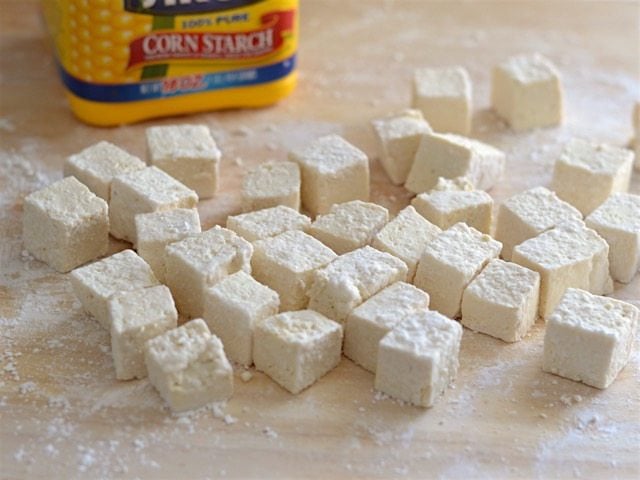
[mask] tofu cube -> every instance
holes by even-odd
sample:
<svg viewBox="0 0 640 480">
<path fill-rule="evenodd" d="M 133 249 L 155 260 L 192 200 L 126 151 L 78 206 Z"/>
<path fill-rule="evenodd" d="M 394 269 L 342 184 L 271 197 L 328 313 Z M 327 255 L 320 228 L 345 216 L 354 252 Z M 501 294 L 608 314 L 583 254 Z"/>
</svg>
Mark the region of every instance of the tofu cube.
<svg viewBox="0 0 640 480">
<path fill-rule="evenodd" d="M 343 331 L 341 326 L 318 313 L 310 310 L 282 313 L 265 319 L 256 325 L 254 335 L 254 360 L 256 369 L 265 373 L 281 386 L 293 394 L 297 394 L 314 383 L 320 378 L 337 366 L 340 361 Z"/>
<path fill-rule="evenodd" d="M 196 192 L 199 198 L 209 198 L 215 195 L 218 183 L 221 153 L 212 137 L 209 129 L 204 125 L 172 125 L 168 126 L 159 126 L 147 128 L 146 134 L 149 163 L 161 169 L 186 186 Z"/>
<path fill-rule="evenodd" d="M 380 340 L 375 379 L 375 389 L 403 401 L 422 407 L 431 407 L 456 377 L 459 363 L 458 359 L 462 332 L 462 328 L 458 322 L 453 321 L 434 311 L 422 311 L 411 314 L 398 324 Z"/>
<path fill-rule="evenodd" d="M 160 285 L 149 265 L 132 250 L 125 250 L 91 264 L 73 270 L 70 274 L 71 283 L 75 294 L 80 301 L 85 311 L 90 314 L 107 330 L 111 331 L 111 324 L 108 307 L 109 300 L 117 293 Z"/>
<path fill-rule="evenodd" d="M 560 75 L 554 65 L 542 55 L 536 53 L 528 55 L 518 55 L 510 58 L 493 69 L 491 91 L 491 101 L 494 111 L 509 124 L 513 130 L 522 131 L 542 127 L 547 127 L 561 124 L 563 117 L 563 95 Z"/>
<path fill-rule="evenodd" d="M 353 361 L 369 371 L 375 373 L 377 364 L 378 349 L 380 341 L 392 328 L 410 314 L 428 309 L 429 297 L 425 292 L 405 282 L 396 282 L 371 297 L 353 310 L 349 315 L 345 323 L 344 342 L 344 354 Z"/>
<path fill-rule="evenodd" d="M 278 314 L 279 296 L 275 291 L 259 283 L 244 271 L 240 271 L 225 278 L 209 289 L 205 295 L 204 318 L 212 333 L 216 334 L 222 341 L 227 355 L 230 360 L 246 366 L 253 365 L 253 332 L 256 324 L 266 318 Z"/>
<path fill-rule="evenodd" d="M 371 243 L 375 234 L 388 222 L 388 209 L 376 204 L 356 200 L 340 204 L 334 204 L 331 208 L 329 213 L 318 216 L 308 229 L 308 233 L 322 242 L 338 254 L 343 254 Z"/>
<path fill-rule="evenodd" d="M 582 220 L 582 214 L 573 206 L 562 200 L 553 192 L 544 187 L 536 187 L 514 195 L 501 204 L 498 210 L 495 238 L 503 244 L 502 257 L 507 260 L 511 259 L 515 246 L 565 222 L 574 222 Z"/>
<path fill-rule="evenodd" d="M 67 177 L 29 195 L 23 201 L 23 245 L 36 258 L 46 263 L 59 272 L 67 272 L 78 266 L 103 255 L 107 252 L 109 224 L 107 203 L 93 193 L 74 177 Z"/>
<path fill-rule="evenodd" d="M 273 237 L 257 241 L 254 245 L 254 252 L 251 263 L 254 278 L 277 292 L 280 297 L 280 310 L 284 311 L 305 309 L 308 303 L 307 291 L 311 284 L 313 271 L 325 266 L 337 256 L 332 250 L 314 238 L 300 231 L 292 230 Z"/>
<path fill-rule="evenodd" d="M 637 307 L 623 301 L 591 294 L 582 290 L 570 288 L 565 293 L 547 322 L 544 340 L 543 369 L 545 371 L 601 389 L 607 388 L 614 380 L 628 362 L 637 330 L 640 312 Z"/>
<path fill-rule="evenodd" d="M 165 249 L 165 279 L 174 297 L 179 312 L 186 316 L 193 318 L 203 316 L 205 294 L 208 289 L 227 276 L 240 271 L 251 273 L 251 267 L 250 262 L 253 251 L 252 245 L 233 232 L 217 226 L 198 234 L 168 245 Z"/>
<path fill-rule="evenodd" d="M 459 223 L 444 231 L 426 246 L 419 263 L 415 277 L 414 284 L 429 294 L 431 308 L 451 318 L 455 318 L 460 315 L 463 292 L 476 275 L 492 260 L 498 257 L 502 245 L 489 236 L 463 223 Z"/>
<path fill-rule="evenodd" d="M 316 270 L 313 275 L 313 281 L 308 291 L 309 301 L 309 308 L 318 312 L 342 324 L 353 309 L 384 288 L 398 281 L 406 281 L 408 269 L 403 261 L 387 253 L 381 252 L 369 246 L 366 246 L 340 256 L 323 268 Z"/>
<path fill-rule="evenodd" d="M 108 303 L 109 320 L 111 325 L 111 343 L 112 353 L 117 379 L 124 380 L 147 377 L 147 371 L 144 359 L 144 348 L 147 341 L 167 331 L 177 327 L 177 321 L 178 315 L 169 289 L 164 284 L 152 287 L 142 288 L 128 291 L 118 292 L 111 297 Z"/>
<path fill-rule="evenodd" d="M 147 166 L 142 160 L 111 143 L 102 141 L 87 148 L 76 154 L 69 156 L 65 161 L 63 171 L 65 176 L 73 176 L 88 187 L 96 195 L 109 202 L 111 183 L 114 177 L 121 174 L 143 169 Z"/>
<path fill-rule="evenodd" d="M 420 110 L 433 129 L 438 132 L 448 132 L 468 135 L 471 129 L 472 91 L 471 82 L 467 71 L 462 67 L 448 67 L 444 68 L 423 68 L 416 70 L 414 74 L 412 96 L 412 106 Z"/>
<path fill-rule="evenodd" d="M 139 214 L 135 216 L 135 235 L 137 242 L 136 248 L 138 253 L 151 267 L 160 282 L 165 282 L 165 269 L 164 258 L 165 248 L 169 244 L 197 234 L 201 233 L 201 227 L 199 215 L 197 209 L 179 209 Z"/>
<path fill-rule="evenodd" d="M 488 193 L 478 190 L 469 191 L 459 190 L 441 190 L 420 194 L 411 201 L 417 212 L 433 224 L 445 230 L 457 223 L 462 222 L 484 233 L 490 233 L 492 219 L 493 199 Z"/>
<path fill-rule="evenodd" d="M 640 195 L 624 193 L 616 193 L 611 196 L 587 217 L 586 225 L 596 231 L 609 244 L 609 260 L 611 276 L 616 280 L 623 283 L 629 283 L 640 269 Z"/>
<path fill-rule="evenodd" d="M 244 212 L 248 212 L 283 205 L 298 211 L 300 207 L 300 197 L 301 181 L 300 168 L 296 162 L 269 162 L 262 164 L 247 172 L 243 180 L 242 193 L 242 208 Z"/>
<path fill-rule="evenodd" d="M 178 208 L 196 208 L 198 197 L 195 192 L 161 170 L 152 166 L 144 169 L 116 176 L 112 181 L 111 196 L 109 207 L 110 233 L 115 237 L 136 244 L 135 229 L 135 215 L 142 213 L 148 213 L 158 211 L 165 211 Z"/>
<path fill-rule="evenodd" d="M 554 166 L 552 186 L 560 198 L 575 206 L 583 215 L 587 216 L 608 198 L 612 193 L 628 191 L 633 165 L 633 153 L 629 150 L 604 144 L 600 144 L 580 139 L 572 139 L 567 144 Z"/>
<path fill-rule="evenodd" d="M 310 218 L 287 206 L 280 205 L 280 206 L 273 207 L 228 217 L 226 227 L 251 242 L 271 237 L 276 236 L 287 231 L 294 230 L 307 231 L 311 224 Z"/>
<path fill-rule="evenodd" d="M 463 293 L 461 310 L 462 314 L 461 323 L 469 329 L 489 335 L 507 342 L 515 342 L 521 340 L 534 324 L 537 317 L 540 281 L 540 274 L 516 264 L 497 259 L 490 262 L 470 284 Z"/>
<path fill-rule="evenodd" d="M 194 319 L 177 328 L 168 331 L 148 341 L 145 350 L 145 362 L 150 382 L 157 390 L 173 411 L 180 412 L 201 407 L 209 403 L 225 401 L 233 395 L 233 370 L 225 355 L 222 343 L 219 338 L 211 334 L 205 322 L 201 319 Z"/>
<path fill-rule="evenodd" d="M 386 225 L 375 235 L 372 246 L 381 251 L 386 252 L 404 261 L 408 268 L 407 281 L 413 282 L 418 263 L 427 244 L 431 241 L 440 233 L 441 229 L 432 224 L 416 211 L 414 207 L 410 205 L 399 212 L 397 216 Z"/>
<path fill-rule="evenodd" d="M 496 184 L 503 174 L 505 162 L 505 154 L 496 148 L 475 140 L 452 134 L 434 134 L 426 134 L 422 139 L 405 185 L 407 189 L 414 193 L 420 193 L 428 191 L 435 187 L 440 177 L 451 178 L 466 176 L 475 187 L 480 190 L 488 190 Z"/>
<path fill-rule="evenodd" d="M 313 215 L 327 213 L 333 204 L 357 200 L 369 201 L 369 165 L 367 155 L 338 135 L 332 134 L 317 139 L 304 149 L 290 153 L 290 159 L 297 162 L 300 166 L 302 182 L 301 191 L 301 199 L 303 207 Z"/>
<path fill-rule="evenodd" d="M 372 121 L 372 126 L 377 139 L 380 156 L 380 163 L 393 184 L 400 185 L 405 182 L 412 164 L 422 136 L 433 131 L 424 119 L 422 114 L 419 110 L 407 109 L 398 114 Z"/>
</svg>

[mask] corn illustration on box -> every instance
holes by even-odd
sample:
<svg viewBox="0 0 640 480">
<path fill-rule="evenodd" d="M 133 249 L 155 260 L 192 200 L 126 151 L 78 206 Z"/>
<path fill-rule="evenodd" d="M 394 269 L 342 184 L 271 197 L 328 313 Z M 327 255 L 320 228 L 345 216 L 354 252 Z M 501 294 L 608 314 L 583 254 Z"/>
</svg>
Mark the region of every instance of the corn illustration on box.
<svg viewBox="0 0 640 480">
<path fill-rule="evenodd" d="M 290 93 L 296 85 L 296 55 L 298 39 L 298 0 L 42 0 L 45 20 L 52 37 L 61 78 L 66 88 L 72 110 L 81 119 L 91 124 L 107 126 L 133 122 L 160 116 L 234 107 L 258 107 L 272 104 Z"/>
</svg>

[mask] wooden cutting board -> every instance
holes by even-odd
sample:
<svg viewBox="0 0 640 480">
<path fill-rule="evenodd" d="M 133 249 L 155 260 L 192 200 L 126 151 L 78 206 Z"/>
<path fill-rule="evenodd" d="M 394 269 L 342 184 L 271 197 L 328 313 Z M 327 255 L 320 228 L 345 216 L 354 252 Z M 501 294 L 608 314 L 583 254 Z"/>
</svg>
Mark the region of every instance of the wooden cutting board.
<svg viewBox="0 0 640 480">
<path fill-rule="evenodd" d="M 239 185 L 246 168 L 270 159 L 285 159 L 287 151 L 327 132 L 338 132 L 376 158 L 369 120 L 409 105 L 411 71 L 419 66 L 466 65 L 474 82 L 474 136 L 507 151 L 508 165 L 504 181 L 490 192 L 497 202 L 525 188 L 549 184 L 551 167 L 565 141 L 575 135 L 625 146 L 632 135 L 630 117 L 633 102 L 639 98 L 639 2 L 471 2 L 302 0 L 300 84 L 293 96 L 274 107 L 260 110 L 220 112 L 110 129 L 95 129 L 77 122 L 69 112 L 41 26 L 36 1 L 3 0 L 0 13 L 0 478 L 244 478 L 355 477 L 530 478 L 629 478 L 640 474 L 639 359 L 637 344 L 631 361 L 608 390 L 602 391 L 541 372 L 543 326 L 540 322 L 522 342 L 510 345 L 483 335 L 464 331 L 458 379 L 433 408 L 424 410 L 401 404 L 373 393 L 373 376 L 346 360 L 311 388 L 294 397 L 260 373 L 245 383 L 236 375 L 236 393 L 225 407 L 180 417 L 172 416 L 147 381 L 116 382 L 113 375 L 108 334 L 80 310 L 67 279 L 24 253 L 21 241 L 21 200 L 26 194 L 61 177 L 63 158 L 97 141 L 106 139 L 144 157 L 144 128 L 152 124 L 195 122 L 210 125 L 224 152 L 220 194 L 198 206 L 206 228 L 224 222 L 227 215 L 239 212 Z M 564 74 L 568 119 L 561 128 L 512 134 L 488 109 L 490 67 L 510 55 L 533 50 L 550 56 Z M 372 160 L 373 199 L 395 212 L 407 204 L 410 196 L 401 188 L 391 186 L 376 161 Z M 615 296 L 640 305 L 640 279 L 616 287 Z M 632 191 L 640 194 L 640 174 L 634 173 Z M 126 246 L 113 242 L 113 252 Z"/>
</svg>

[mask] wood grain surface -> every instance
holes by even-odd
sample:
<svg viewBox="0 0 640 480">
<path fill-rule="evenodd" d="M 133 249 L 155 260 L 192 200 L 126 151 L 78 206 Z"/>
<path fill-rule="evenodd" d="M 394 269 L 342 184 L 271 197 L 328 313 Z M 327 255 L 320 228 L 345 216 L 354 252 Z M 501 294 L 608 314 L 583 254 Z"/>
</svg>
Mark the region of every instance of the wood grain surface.
<svg viewBox="0 0 640 480">
<path fill-rule="evenodd" d="M 543 324 L 539 322 L 523 341 L 512 345 L 465 330 L 457 381 L 431 410 L 418 409 L 374 394 L 372 375 L 347 360 L 311 388 L 293 397 L 261 373 L 244 383 L 236 372 L 236 393 L 226 406 L 177 417 L 170 414 L 148 381 L 117 382 L 114 377 L 108 334 L 82 312 L 66 278 L 24 253 L 20 234 L 23 196 L 61 177 L 63 158 L 99 140 L 109 140 L 144 158 L 144 129 L 150 125 L 190 121 L 210 125 L 224 153 L 220 194 L 198 206 L 205 227 L 224 223 L 226 216 L 240 211 L 239 184 L 246 168 L 270 159 L 285 159 L 287 151 L 327 132 L 338 132 L 371 155 L 373 199 L 395 212 L 407 204 L 410 196 L 400 187 L 392 187 L 378 165 L 369 120 L 409 106 L 411 71 L 420 66 L 466 65 L 473 81 L 475 111 L 473 136 L 505 150 L 509 161 L 504 181 L 489 193 L 499 202 L 522 189 L 549 184 L 552 164 L 566 140 L 576 135 L 624 146 L 632 138 L 631 107 L 638 98 L 640 2 L 473 2 L 302 0 L 301 12 L 300 84 L 294 95 L 272 108 L 212 113 L 108 129 L 91 128 L 76 121 L 68 109 L 34 1 L 0 1 L 0 478 L 373 478 L 637 478 L 640 473 L 640 357 L 636 343 L 631 362 L 608 390 L 602 391 L 541 372 Z M 550 57 L 563 73 L 568 118 L 562 127 L 516 134 L 508 130 L 488 109 L 490 68 L 514 53 L 538 51 Z M 615 296 L 640 305 L 640 282 L 637 276 L 630 285 L 616 285 Z M 640 175 L 635 172 L 631 191 L 640 193 Z M 127 245 L 113 241 L 112 252 Z"/>
</svg>

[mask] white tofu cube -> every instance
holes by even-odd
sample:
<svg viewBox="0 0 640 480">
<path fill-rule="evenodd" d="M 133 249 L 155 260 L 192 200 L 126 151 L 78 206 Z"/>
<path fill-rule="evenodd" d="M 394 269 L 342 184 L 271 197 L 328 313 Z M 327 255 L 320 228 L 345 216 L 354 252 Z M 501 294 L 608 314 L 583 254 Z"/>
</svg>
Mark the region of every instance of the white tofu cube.
<svg viewBox="0 0 640 480">
<path fill-rule="evenodd" d="M 168 245 L 165 250 L 165 280 L 172 292 L 179 312 L 186 316 L 193 318 L 203 316 L 204 306 L 204 299 L 206 290 L 227 276 L 240 271 L 251 273 L 251 267 L 250 262 L 253 251 L 252 245 L 233 232 L 218 226 L 214 227 L 197 235 L 186 238 Z"/>
<path fill-rule="evenodd" d="M 274 207 L 228 217 L 226 227 L 251 242 L 275 236 L 290 230 L 295 230 L 306 231 L 311 224 L 310 218 L 302 214 L 291 208 L 282 205 Z"/>
<path fill-rule="evenodd" d="M 194 319 L 177 328 L 168 331 L 148 341 L 145 350 L 145 362 L 150 382 L 157 390 L 173 411 L 178 412 L 198 408 L 210 403 L 225 401 L 233 395 L 233 370 L 225 355 L 222 343 L 219 338 L 209 332 L 207 325 L 202 319 Z"/>
<path fill-rule="evenodd" d="M 318 313 L 310 310 L 283 313 L 267 318 L 256 325 L 254 333 L 254 360 L 256 369 L 265 373 L 281 386 L 293 394 L 297 394 L 314 383 L 321 377 L 337 366 L 340 360 L 343 331 L 341 326 Z"/>
<path fill-rule="evenodd" d="M 489 236 L 463 223 L 459 223 L 444 231 L 426 246 L 419 263 L 415 277 L 414 284 L 429 294 L 431 308 L 449 317 L 454 318 L 460 315 L 461 304 L 463 292 L 471 281 L 484 267 L 488 263 L 499 255 L 502 245 Z"/>
<path fill-rule="evenodd" d="M 318 216 L 308 229 L 308 233 L 322 242 L 338 254 L 343 254 L 371 243 L 375 234 L 388 222 L 388 209 L 376 204 L 356 200 L 340 204 L 334 204 L 331 208 L 329 213 Z"/>
<path fill-rule="evenodd" d="M 586 216 L 594 210 L 608 198 L 612 193 L 628 191 L 633 165 L 633 153 L 626 149 L 579 139 L 572 139 L 567 144 L 555 164 L 553 175 L 552 187 L 560 198 L 572 204 Z"/>
<path fill-rule="evenodd" d="M 405 182 L 412 164 L 422 136 L 433 131 L 424 119 L 422 113 L 418 110 L 407 109 L 399 113 L 380 119 L 372 121 L 372 126 L 377 139 L 380 154 L 379 161 L 393 184 L 400 185 Z"/>
<path fill-rule="evenodd" d="M 405 262 L 408 268 L 407 281 L 413 282 L 418 263 L 427 244 L 431 241 L 440 233 L 441 229 L 432 224 L 416 211 L 414 207 L 410 205 L 399 212 L 397 216 L 381 229 L 374 238 L 372 246 L 381 251 L 389 253 Z"/>
<path fill-rule="evenodd" d="M 147 371 L 144 359 L 144 348 L 147 341 L 171 329 L 176 328 L 178 315 L 169 289 L 163 285 L 120 292 L 113 295 L 108 302 L 109 319 L 111 326 L 111 343 L 112 353 L 117 379 L 124 380 L 147 377 Z"/>
<path fill-rule="evenodd" d="M 559 199 L 555 193 L 544 187 L 537 187 L 514 195 L 501 204 L 498 210 L 495 238 L 503 244 L 502 257 L 507 260 L 511 259 L 515 246 L 565 222 L 573 222 L 582 220 L 582 214 L 574 207 L 568 203 Z"/>
<path fill-rule="evenodd" d="M 204 318 L 212 333 L 216 334 L 222 341 L 229 359 L 242 365 L 249 366 L 253 363 L 252 345 L 253 341 L 253 332 L 256 324 L 266 318 L 278 313 L 279 297 L 276 292 L 258 282 L 245 272 L 240 271 L 225 278 L 209 289 L 205 295 Z"/>
<path fill-rule="evenodd" d="M 332 250 L 314 238 L 300 231 L 292 230 L 273 237 L 254 242 L 254 252 L 251 263 L 254 277 L 260 282 L 276 291 L 280 297 L 280 310 L 284 311 L 305 309 L 308 303 L 307 291 L 311 284 L 313 272 L 317 269 L 325 266 L 337 256 Z"/>
<path fill-rule="evenodd" d="M 471 129 L 472 90 L 471 83 L 468 73 L 463 67 L 447 67 L 445 68 L 421 68 L 414 72 L 412 96 L 412 106 L 420 110 L 433 129 L 438 132 L 449 132 L 467 135 Z"/>
<path fill-rule="evenodd" d="M 300 168 L 296 162 L 268 162 L 260 165 L 247 172 L 243 179 L 242 194 L 242 208 L 244 212 L 248 212 L 283 205 L 298 211 L 300 207 L 300 197 L 301 181 Z"/>
<path fill-rule="evenodd" d="M 177 208 L 195 208 L 198 201 L 198 197 L 195 192 L 161 170 L 152 166 L 144 169 L 116 176 L 112 181 L 111 196 L 109 207 L 110 232 L 114 237 L 128 241 L 135 244 L 135 218 L 136 214 L 170 210 Z"/>
<path fill-rule="evenodd" d="M 560 376 L 602 389 L 609 386 L 628 362 L 638 326 L 640 312 L 637 307 L 619 300 L 594 295 L 582 290 L 569 288 L 564 295 L 547 322 L 544 340 L 543 370 Z"/>
<path fill-rule="evenodd" d="M 290 153 L 290 159 L 297 162 L 300 166 L 302 182 L 301 191 L 302 206 L 313 215 L 327 213 L 333 204 L 357 200 L 369 201 L 369 164 L 367 155 L 338 135 L 332 134 L 317 139 L 304 149 L 300 151 Z"/>
<path fill-rule="evenodd" d="M 63 170 L 65 176 L 73 176 L 85 185 L 98 196 L 108 202 L 110 198 L 110 190 L 112 179 L 119 174 L 140 170 L 146 167 L 145 163 L 137 157 L 132 155 L 113 144 L 106 141 L 102 141 L 87 148 L 76 154 L 69 156 L 65 161 Z"/>
<path fill-rule="evenodd" d="M 398 281 L 406 281 L 408 269 L 403 261 L 387 253 L 381 252 L 369 246 L 366 246 L 340 256 L 326 266 L 314 272 L 312 285 L 308 292 L 310 309 L 317 311 L 328 317 L 342 324 L 353 309 L 387 286 Z"/>
<path fill-rule="evenodd" d="M 92 315 L 104 328 L 110 331 L 111 327 L 108 309 L 108 302 L 113 295 L 120 292 L 155 286 L 159 283 L 152 270 L 148 264 L 132 250 L 125 250 L 91 264 L 73 270 L 70 274 L 71 283 L 75 294 L 80 301 L 85 311 Z"/>
<path fill-rule="evenodd" d="M 433 224 L 445 230 L 457 223 L 462 222 L 484 233 L 490 233 L 492 219 L 493 199 L 488 193 L 478 190 L 469 191 L 459 190 L 436 190 L 429 193 L 423 193 L 414 198 L 411 203 L 415 207 L 416 211 Z"/>
<path fill-rule="evenodd" d="M 393 397 L 420 407 L 431 407 L 437 399 L 455 379 L 459 363 L 458 359 L 462 332 L 462 328 L 458 322 L 453 321 L 434 311 L 412 313 L 393 328 L 380 342 L 379 346 L 375 379 L 375 388 L 380 391 Z"/>
<path fill-rule="evenodd" d="M 74 177 L 67 177 L 29 195 L 23 201 L 23 245 L 36 258 L 46 263 L 59 272 L 67 272 L 78 266 L 103 255 L 107 252 L 109 224 L 107 203 L 88 189 Z"/>
<path fill-rule="evenodd" d="M 537 317 L 540 281 L 540 274 L 516 264 L 497 259 L 490 262 L 463 292 L 461 311 L 462 313 L 461 324 L 472 330 L 483 333 L 508 342 L 520 341 L 533 325 Z"/>
<path fill-rule="evenodd" d="M 505 155 L 502 151 L 481 142 L 453 134 L 428 134 L 423 137 L 405 184 L 406 188 L 414 193 L 420 193 L 428 191 L 437 185 L 439 177 L 451 178 L 466 176 L 475 187 L 480 190 L 488 190 L 496 184 L 503 174 L 505 162 Z"/>
<path fill-rule="evenodd" d="M 554 65 L 546 58 L 539 54 L 513 56 L 494 68 L 492 73 L 491 100 L 493 108 L 515 131 L 522 131 L 536 128 L 553 126 L 562 123 L 563 115 L 563 95 L 560 75 Z"/>
<path fill-rule="evenodd" d="M 136 248 L 139 255 L 150 265 L 160 282 L 164 282 L 165 274 L 164 253 L 167 245 L 193 235 L 201 234 L 201 227 L 199 215 L 197 209 L 185 209 L 179 208 L 174 210 L 137 214 L 134 219 L 137 244 Z"/>
<path fill-rule="evenodd" d="M 429 297 L 425 292 L 405 282 L 396 282 L 371 297 L 353 310 L 349 315 L 345 323 L 344 342 L 344 354 L 353 361 L 369 371 L 375 373 L 377 364 L 378 349 L 380 341 L 392 328 L 410 314 L 428 309 Z"/>
<path fill-rule="evenodd" d="M 624 193 L 616 193 L 611 196 L 587 217 L 586 224 L 606 240 L 609 246 L 609 260 L 611 275 L 615 280 L 624 283 L 629 283 L 640 269 L 640 195 Z"/>
<path fill-rule="evenodd" d="M 199 198 L 208 198 L 213 197 L 217 189 L 221 154 L 208 128 L 204 125 L 171 125 L 151 127 L 146 129 L 147 146 L 150 164 L 158 167 L 197 193 Z"/>
</svg>

